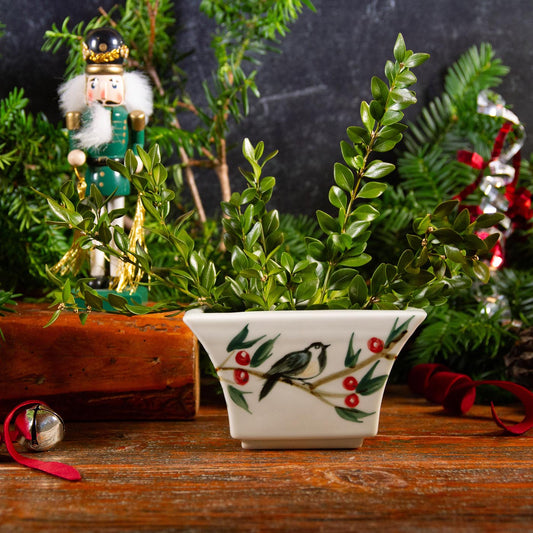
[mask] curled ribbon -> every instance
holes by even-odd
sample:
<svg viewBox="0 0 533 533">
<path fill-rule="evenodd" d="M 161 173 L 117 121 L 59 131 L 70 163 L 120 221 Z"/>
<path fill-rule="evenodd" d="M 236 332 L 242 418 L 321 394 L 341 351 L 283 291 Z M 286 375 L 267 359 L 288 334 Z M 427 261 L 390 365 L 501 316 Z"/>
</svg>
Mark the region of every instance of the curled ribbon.
<svg viewBox="0 0 533 533">
<path fill-rule="evenodd" d="M 456 415 L 462 415 L 467 413 L 474 403 L 476 394 L 476 387 L 483 385 L 493 385 L 512 393 L 523 405 L 525 412 L 524 420 L 511 426 L 507 425 L 497 416 L 494 404 L 491 401 L 491 413 L 496 424 L 509 433 L 515 435 L 522 435 L 533 427 L 533 393 L 526 388 L 513 382 L 494 380 L 481 380 L 475 381 L 466 375 L 451 372 L 445 365 L 428 363 L 417 365 L 411 369 L 408 380 L 409 386 L 414 393 L 421 395 L 432 402 L 442 405 L 447 412 Z"/>
<path fill-rule="evenodd" d="M 4 440 L 8 452 L 13 459 L 20 464 L 70 481 L 77 481 L 81 479 L 81 475 L 74 467 L 58 462 L 47 462 L 24 456 L 17 452 L 12 441 L 17 439 L 19 435 L 18 430 L 10 431 L 10 425 L 13 418 L 23 407 L 38 404 L 46 406 L 43 402 L 30 400 L 20 404 L 9 413 L 4 422 Z M 3 437 L 0 432 L 0 443 Z"/>
<path fill-rule="evenodd" d="M 478 215 L 484 212 L 501 212 L 505 214 L 505 218 L 500 224 L 500 241 L 493 251 L 490 263 L 492 267 L 497 268 L 503 266 L 505 260 L 504 253 L 505 240 L 514 228 L 528 227 L 528 222 L 533 216 L 533 210 L 531 206 L 531 193 L 523 187 L 517 187 L 521 163 L 521 150 L 525 137 L 525 129 L 515 114 L 505 107 L 505 103 L 499 95 L 488 91 L 481 91 L 477 97 L 478 113 L 493 117 L 500 117 L 505 120 L 495 139 L 490 159 L 486 162 L 478 153 L 461 150 L 457 153 L 457 160 L 479 171 L 477 179 L 454 197 L 462 203 L 467 197 L 479 188 L 484 195 L 480 205 L 466 206 L 473 215 Z M 487 168 L 488 174 L 484 175 Z"/>
</svg>

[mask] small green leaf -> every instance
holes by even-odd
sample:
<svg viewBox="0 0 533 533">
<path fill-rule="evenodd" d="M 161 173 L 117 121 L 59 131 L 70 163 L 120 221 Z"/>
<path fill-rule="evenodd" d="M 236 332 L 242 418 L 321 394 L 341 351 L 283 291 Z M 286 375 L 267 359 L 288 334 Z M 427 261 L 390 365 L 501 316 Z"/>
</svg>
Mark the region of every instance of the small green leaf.
<svg viewBox="0 0 533 533">
<path fill-rule="evenodd" d="M 404 113 L 399 110 L 393 109 L 388 109 L 385 113 L 382 119 L 381 123 L 385 126 L 391 125 L 399 122 L 403 119 L 404 115 Z"/>
<path fill-rule="evenodd" d="M 375 119 L 372 117 L 369 104 L 365 101 L 361 101 L 360 110 L 361 119 L 368 132 L 372 131 L 375 124 Z"/>
<path fill-rule="evenodd" d="M 114 293 L 109 293 L 107 297 L 107 299 L 110 305 L 115 308 L 121 310 L 126 310 L 126 307 L 128 303 L 126 298 Z"/>
<path fill-rule="evenodd" d="M 357 220 L 364 221 L 371 221 L 379 216 L 379 211 L 371 205 L 360 205 L 354 210 L 353 215 Z"/>
<path fill-rule="evenodd" d="M 341 188 L 333 185 L 330 189 L 328 197 L 330 202 L 334 207 L 346 209 L 347 205 L 347 197 L 345 193 Z"/>
<path fill-rule="evenodd" d="M 466 263 L 466 259 L 465 255 L 463 255 L 459 249 L 452 246 L 446 245 L 445 244 L 444 249 L 446 257 L 455 263 L 461 264 L 465 264 Z"/>
<path fill-rule="evenodd" d="M 227 353 L 237 349 L 245 349 L 250 347 L 260 340 L 266 336 L 262 335 L 261 337 L 251 340 L 246 340 L 249 333 L 249 329 L 248 324 L 242 328 L 242 329 L 229 343 L 226 349 Z"/>
<path fill-rule="evenodd" d="M 470 214 L 467 208 L 463 208 L 459 213 L 455 219 L 453 223 L 453 229 L 458 232 L 464 231 L 470 224 Z"/>
<path fill-rule="evenodd" d="M 352 368 L 356 366 L 359 356 L 361 352 L 361 349 L 357 350 L 357 352 L 354 351 L 353 342 L 355 333 L 352 333 L 350 339 L 345 359 L 344 364 L 346 368 Z"/>
<path fill-rule="evenodd" d="M 358 423 L 362 423 L 362 419 L 366 417 L 370 416 L 374 414 L 374 412 L 368 413 L 357 409 L 353 409 L 342 407 L 335 406 L 336 413 L 342 418 L 349 421 Z"/>
<path fill-rule="evenodd" d="M 251 142 L 248 138 L 243 139 L 242 151 L 244 156 L 249 162 L 251 161 L 255 161 L 255 150 Z"/>
<path fill-rule="evenodd" d="M 432 232 L 432 235 L 438 239 L 438 240 L 444 244 L 459 244 L 463 239 L 460 234 L 450 228 L 443 228 L 441 229 L 437 229 Z"/>
<path fill-rule="evenodd" d="M 273 338 L 266 341 L 260 345 L 254 353 L 251 359 L 250 364 L 251 368 L 255 368 L 259 366 L 269 358 L 272 356 L 272 349 L 275 342 L 281 334 L 279 334 Z"/>
<path fill-rule="evenodd" d="M 343 190 L 350 194 L 354 186 L 355 181 L 353 172 L 349 168 L 342 164 L 337 162 L 334 166 L 334 178 L 337 185 Z"/>
<path fill-rule="evenodd" d="M 495 225 L 501 221 L 504 217 L 504 215 L 500 213 L 493 213 L 489 214 L 481 214 L 476 218 L 475 223 L 476 228 L 484 228 L 491 227 Z"/>
<path fill-rule="evenodd" d="M 384 375 L 373 377 L 373 373 L 379 363 L 378 359 L 363 377 L 357 386 L 356 391 L 358 394 L 365 395 L 369 395 L 381 389 L 385 384 L 387 380 L 388 376 Z"/>
<path fill-rule="evenodd" d="M 51 326 L 59 317 L 61 313 L 61 309 L 57 309 L 53 314 L 49 321 L 47 323 L 44 327 L 45 328 Z"/>
<path fill-rule="evenodd" d="M 324 232 L 327 233 L 340 232 L 340 226 L 338 220 L 332 217 L 326 213 L 320 210 L 319 209 L 316 213 L 317 220 L 319 225 Z"/>
<path fill-rule="evenodd" d="M 248 392 L 244 392 L 231 385 L 228 385 L 228 390 L 231 400 L 238 406 L 242 408 L 251 414 L 248 404 L 245 398 L 244 394 L 251 394 Z"/>
<path fill-rule="evenodd" d="M 352 280 L 349 287 L 349 297 L 352 304 L 356 304 L 361 307 L 365 304 L 368 297 L 368 287 L 364 279 L 361 275 L 356 275 Z"/>
<path fill-rule="evenodd" d="M 373 98 L 380 102 L 380 103 L 385 104 L 387 100 L 389 89 L 386 83 L 378 77 L 374 76 L 371 80 L 371 90 Z"/>
<path fill-rule="evenodd" d="M 378 179 L 384 177 L 394 171 L 395 165 L 391 163 L 384 162 L 379 160 L 375 160 L 370 163 L 364 173 L 365 178 Z"/>
<path fill-rule="evenodd" d="M 429 54 L 425 53 L 415 53 L 405 60 L 404 65 L 409 68 L 417 67 L 418 66 L 422 64 L 427 60 L 430 58 Z"/>
<path fill-rule="evenodd" d="M 484 262 L 480 261 L 473 261 L 473 271 L 475 275 L 478 279 L 484 283 L 488 283 L 490 279 L 490 270 L 488 266 Z"/>
<path fill-rule="evenodd" d="M 396 60 L 400 63 L 404 62 L 406 51 L 406 47 L 404 39 L 402 34 L 400 33 L 399 33 L 393 49 L 393 53 Z"/>
<path fill-rule="evenodd" d="M 457 206 L 459 202 L 456 200 L 449 200 L 444 202 L 443 202 L 436 207 L 433 213 L 433 216 L 438 217 L 444 217 L 450 215 Z"/>
<path fill-rule="evenodd" d="M 367 183 L 361 188 L 356 197 L 361 198 L 371 199 L 379 197 L 387 188 L 387 183 L 372 182 Z"/>
<path fill-rule="evenodd" d="M 358 126 L 352 126 L 347 129 L 347 134 L 351 141 L 355 144 L 363 144 L 368 145 L 370 141 L 370 136 L 368 132 L 365 128 Z"/>
</svg>

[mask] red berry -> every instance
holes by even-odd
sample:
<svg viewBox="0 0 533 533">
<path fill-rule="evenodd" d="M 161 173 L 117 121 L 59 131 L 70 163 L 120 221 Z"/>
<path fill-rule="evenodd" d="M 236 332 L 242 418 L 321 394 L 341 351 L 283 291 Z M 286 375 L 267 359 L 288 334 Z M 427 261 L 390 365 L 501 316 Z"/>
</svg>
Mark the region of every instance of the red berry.
<svg viewBox="0 0 533 533">
<path fill-rule="evenodd" d="M 236 353 L 236 360 L 237 364 L 241 365 L 246 366 L 250 363 L 251 358 L 248 352 L 244 350 L 242 350 Z"/>
<path fill-rule="evenodd" d="M 355 390 L 358 384 L 358 382 L 356 378 L 352 376 L 347 376 L 343 381 L 343 387 L 347 390 Z"/>
<path fill-rule="evenodd" d="M 380 339 L 376 337 L 372 337 L 368 342 L 368 347 L 370 351 L 374 353 L 378 353 L 382 351 L 384 347 L 384 342 Z"/>
<path fill-rule="evenodd" d="M 245 370 L 241 369 L 237 369 L 235 370 L 234 371 L 234 378 L 235 382 L 239 385 L 244 385 L 248 382 L 249 378 L 249 373 Z"/>
<path fill-rule="evenodd" d="M 359 398 L 357 394 L 351 394 L 347 396 L 346 396 L 344 401 L 346 405 L 350 408 L 355 408 L 359 403 Z"/>
</svg>

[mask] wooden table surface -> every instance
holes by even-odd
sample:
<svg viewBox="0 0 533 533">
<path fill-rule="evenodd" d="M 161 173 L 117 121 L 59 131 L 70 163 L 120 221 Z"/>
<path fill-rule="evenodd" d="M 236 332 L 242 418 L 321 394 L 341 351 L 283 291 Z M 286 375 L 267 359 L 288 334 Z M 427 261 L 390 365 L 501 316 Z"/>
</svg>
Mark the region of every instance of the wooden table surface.
<svg viewBox="0 0 533 533">
<path fill-rule="evenodd" d="M 3 446 L 0 450 L 0 531 L 179 531 L 424 531 L 533 531 L 533 433 L 520 437 L 504 436 L 492 420 L 488 406 L 475 406 L 465 418 L 448 416 L 439 408 L 411 395 L 404 387 L 387 388 L 377 437 L 366 439 L 360 450 L 254 451 L 240 449 L 240 443 L 230 438 L 226 410 L 221 406 L 202 407 L 195 422 L 89 422 L 68 424 L 66 438 L 57 449 L 40 455 L 42 459 L 67 462 L 80 470 L 84 479 L 74 484 L 12 463 Z M 497 412 L 506 420 L 521 420 L 521 408 L 501 407 Z"/>
</svg>

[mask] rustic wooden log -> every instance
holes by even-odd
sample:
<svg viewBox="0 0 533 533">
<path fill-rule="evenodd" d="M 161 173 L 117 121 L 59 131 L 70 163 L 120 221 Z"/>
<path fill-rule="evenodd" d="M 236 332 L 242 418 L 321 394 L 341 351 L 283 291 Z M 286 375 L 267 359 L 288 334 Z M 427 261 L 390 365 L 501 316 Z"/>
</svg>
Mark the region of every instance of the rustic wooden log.
<svg viewBox="0 0 533 533">
<path fill-rule="evenodd" d="M 107 313 L 91 313 L 85 325 L 81 324 L 76 313 L 66 312 L 50 327 L 42 329 L 52 316 L 52 311 L 43 305 L 21 303 L 16 308 L 15 313 L 0 317 L 0 327 L 5 339 L 0 345 L 0 415 L 7 413 L 19 400 L 38 399 L 46 402 L 67 420 L 191 419 L 196 415 L 199 400 L 198 345 L 194 336 L 183 322 L 181 315 L 170 317 L 162 313 L 139 316 L 126 316 Z"/>
</svg>

